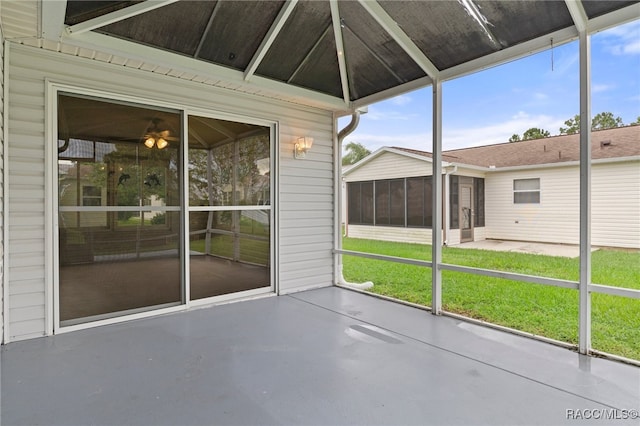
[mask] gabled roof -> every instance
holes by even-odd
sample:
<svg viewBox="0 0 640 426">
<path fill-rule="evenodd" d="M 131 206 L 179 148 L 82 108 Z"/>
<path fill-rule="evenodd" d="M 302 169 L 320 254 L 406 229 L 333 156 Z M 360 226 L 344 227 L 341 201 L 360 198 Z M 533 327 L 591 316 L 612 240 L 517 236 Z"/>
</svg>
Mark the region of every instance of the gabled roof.
<svg viewBox="0 0 640 426">
<path fill-rule="evenodd" d="M 504 143 L 468 148 L 444 151 L 442 156 L 444 165 L 450 165 L 473 166 L 491 169 L 551 164 L 559 164 L 579 161 L 579 134 L 573 134 L 550 137 L 541 139 Z M 640 158 L 640 126 L 636 125 L 596 131 L 592 132 L 592 160 L 635 157 Z M 345 175 L 368 163 L 384 153 L 388 152 L 407 156 L 429 162 L 433 161 L 431 152 L 399 147 L 382 147 L 357 163 L 343 174 Z"/>
<path fill-rule="evenodd" d="M 451 162 L 487 167 L 494 167 L 498 168 L 559 163 L 575 161 L 579 161 L 579 144 L 580 134 L 572 134 L 545 138 L 541 139 L 513 142 L 477 147 L 446 151 L 446 156 L 456 159 Z M 640 126 L 628 126 L 619 128 L 595 131 L 591 133 L 592 146 L 591 155 L 593 160 L 627 157 L 640 156 Z"/>
<path fill-rule="evenodd" d="M 595 32 L 636 19 L 640 14 L 640 4 L 636 1 L 541 1 L 469 0 L 447 1 L 371 0 L 346 1 L 342 0 L 200 1 L 179 0 L 123 1 L 39 0 L 38 5 L 39 18 L 26 20 L 21 2 L 3 2 L 5 37 L 27 44 L 98 60 L 111 61 L 110 56 L 133 66 L 248 93 L 312 105 L 343 112 L 431 84 L 434 79 L 444 81 L 502 63 L 576 39 L 580 31 Z M 37 34 L 24 34 L 25 25 L 32 27 Z"/>
</svg>

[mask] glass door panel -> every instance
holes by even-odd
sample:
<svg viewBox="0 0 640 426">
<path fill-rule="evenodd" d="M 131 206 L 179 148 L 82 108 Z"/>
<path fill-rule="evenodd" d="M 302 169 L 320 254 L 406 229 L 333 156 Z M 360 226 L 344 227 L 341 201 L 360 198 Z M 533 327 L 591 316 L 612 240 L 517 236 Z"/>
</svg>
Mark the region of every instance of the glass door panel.
<svg viewBox="0 0 640 426">
<path fill-rule="evenodd" d="M 473 241 L 473 206 L 472 201 L 473 187 L 469 185 L 464 185 L 460 184 L 460 224 L 461 242 Z"/>
<path fill-rule="evenodd" d="M 270 260 L 271 255 L 270 156 L 270 128 L 266 127 L 202 117 L 189 116 L 189 143 L 188 156 L 189 168 L 190 290 L 192 299 L 199 299 L 271 286 Z"/>
<path fill-rule="evenodd" d="M 181 225 L 180 204 L 180 114 L 64 94 L 60 94 L 58 100 L 58 171 L 59 313 L 61 326 L 112 317 L 181 303 L 183 298 L 180 258 Z"/>
</svg>

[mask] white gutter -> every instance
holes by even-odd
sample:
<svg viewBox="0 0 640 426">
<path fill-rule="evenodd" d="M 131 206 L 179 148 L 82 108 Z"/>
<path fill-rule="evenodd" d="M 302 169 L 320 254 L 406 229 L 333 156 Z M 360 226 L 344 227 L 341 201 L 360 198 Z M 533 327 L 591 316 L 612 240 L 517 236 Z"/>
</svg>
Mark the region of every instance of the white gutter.
<svg viewBox="0 0 640 426">
<path fill-rule="evenodd" d="M 341 222 L 340 218 L 342 213 L 342 179 L 341 162 L 342 144 L 344 139 L 356 129 L 359 123 L 360 115 L 367 112 L 366 107 L 353 111 L 351 122 L 344 128 L 338 132 L 337 143 L 337 153 L 341 154 L 336 156 L 336 199 L 335 217 L 336 228 L 334 246 L 337 251 L 342 249 L 342 241 Z M 336 284 L 339 285 L 364 290 L 373 287 L 373 282 L 369 281 L 362 283 L 352 283 L 345 280 L 343 273 L 342 254 L 336 254 L 336 261 L 338 268 L 336 275 Z M 345 226 L 347 226 L 347 220 L 345 220 Z"/>
</svg>

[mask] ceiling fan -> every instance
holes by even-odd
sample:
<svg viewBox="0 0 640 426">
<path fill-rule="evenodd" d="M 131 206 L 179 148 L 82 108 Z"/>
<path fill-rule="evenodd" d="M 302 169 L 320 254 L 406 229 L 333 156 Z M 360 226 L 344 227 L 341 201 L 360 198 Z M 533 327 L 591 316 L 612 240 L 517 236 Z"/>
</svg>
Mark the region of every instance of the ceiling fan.
<svg viewBox="0 0 640 426">
<path fill-rule="evenodd" d="M 162 122 L 163 120 L 159 118 L 152 118 L 152 125 L 147 129 L 147 133 L 143 137 L 145 146 L 150 149 L 155 146 L 159 149 L 163 149 L 168 146 L 170 137 L 170 132 L 168 129 L 164 130 L 160 130 L 158 124 Z"/>
</svg>

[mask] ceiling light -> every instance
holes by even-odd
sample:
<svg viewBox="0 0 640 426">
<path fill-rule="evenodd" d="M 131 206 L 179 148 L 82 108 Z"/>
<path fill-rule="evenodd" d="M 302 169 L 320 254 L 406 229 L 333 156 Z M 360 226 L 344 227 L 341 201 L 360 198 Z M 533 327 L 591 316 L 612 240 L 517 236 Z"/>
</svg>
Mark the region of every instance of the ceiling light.
<svg viewBox="0 0 640 426">
<path fill-rule="evenodd" d="M 161 137 L 156 140 L 156 145 L 158 149 L 162 149 L 166 147 L 168 144 L 167 140 Z"/>
<path fill-rule="evenodd" d="M 150 149 L 154 147 L 154 144 L 158 149 L 162 149 L 168 146 L 169 142 L 166 140 L 169 138 L 170 132 L 169 130 L 160 131 L 158 125 L 162 120 L 158 118 L 155 118 L 151 120 L 153 124 L 148 128 L 147 132 L 144 137 L 144 145 Z"/>
</svg>

